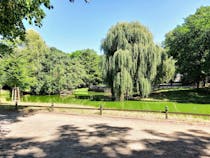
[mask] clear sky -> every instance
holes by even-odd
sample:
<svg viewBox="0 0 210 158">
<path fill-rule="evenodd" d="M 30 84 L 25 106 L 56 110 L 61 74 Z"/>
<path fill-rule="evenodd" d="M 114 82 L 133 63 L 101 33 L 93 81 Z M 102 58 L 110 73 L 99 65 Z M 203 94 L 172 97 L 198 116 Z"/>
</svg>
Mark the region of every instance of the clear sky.
<svg viewBox="0 0 210 158">
<path fill-rule="evenodd" d="M 87 4 L 82 0 L 77 0 L 73 3 L 70 3 L 69 0 L 51 0 L 54 7 L 54 10 L 46 10 L 47 15 L 43 22 L 43 26 L 39 29 L 39 28 L 26 25 L 26 29 L 32 28 L 39 32 L 43 38 L 46 42 L 48 46 L 53 46 L 65 52 L 71 52 L 77 50 L 84 49 L 88 48 L 93 49 L 100 53 L 100 48 L 101 40 L 105 37 L 107 32 L 110 27 L 118 22 L 133 21 L 138 21 L 142 24 L 149 28 L 152 33 L 154 37 L 154 41 L 159 44 L 163 41 L 166 33 L 171 30 L 177 25 L 182 23 L 184 18 L 191 14 L 195 13 L 196 9 L 202 6 L 210 5 L 210 0 L 92 0 Z"/>
</svg>

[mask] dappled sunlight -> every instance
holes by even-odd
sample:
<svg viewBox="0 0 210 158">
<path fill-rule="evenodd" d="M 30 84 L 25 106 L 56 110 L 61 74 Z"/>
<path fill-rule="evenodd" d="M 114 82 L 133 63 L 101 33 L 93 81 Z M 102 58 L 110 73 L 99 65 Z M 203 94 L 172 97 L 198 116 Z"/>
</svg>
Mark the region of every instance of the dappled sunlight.
<svg viewBox="0 0 210 158">
<path fill-rule="evenodd" d="M 9 124 L 19 122 L 21 121 L 20 116 L 23 116 L 22 113 L 17 112 L 5 111 L 0 111 L 0 138 L 8 133 L 9 133 L 10 130 L 6 127 L 4 126 L 11 125 Z"/>
<path fill-rule="evenodd" d="M 193 133 L 179 132 L 175 132 L 171 135 L 165 135 L 165 134 L 154 131 L 146 131 L 144 132 L 149 132 L 150 134 L 155 135 L 160 137 L 168 137 L 173 140 L 165 141 L 163 141 L 158 139 L 156 140 L 152 139 L 148 139 L 142 140 L 149 150 L 152 153 L 157 156 L 166 157 L 199 157 L 204 156 L 209 157 L 210 153 L 206 153 L 205 151 L 208 147 L 210 144 L 210 134 L 206 133 L 205 134 L 204 136 L 197 136 L 197 132 L 195 130 Z"/>
<path fill-rule="evenodd" d="M 168 157 L 172 158 L 183 157 L 195 157 L 195 158 L 204 156 L 209 157 L 210 155 L 210 134 L 206 131 L 208 127 L 206 126 L 205 130 L 199 129 L 197 131 L 196 126 L 188 127 L 185 126 L 183 129 L 176 129 L 167 131 L 166 127 L 158 131 L 162 124 L 158 123 L 156 125 L 148 122 L 149 126 L 139 120 L 132 120 L 137 122 L 130 123 L 122 118 L 119 125 L 116 125 L 120 122 L 114 122 L 106 123 L 110 120 L 107 118 L 93 121 L 92 116 L 88 122 L 88 117 L 75 116 L 75 119 L 72 118 L 73 116 L 69 115 L 69 123 L 66 122 L 66 115 L 57 115 L 57 122 L 53 123 L 55 120 L 53 115 L 47 115 L 43 122 L 44 123 L 48 122 L 48 125 L 42 127 L 38 132 L 35 128 L 34 132 L 29 131 L 27 136 L 26 126 L 30 120 L 36 129 L 37 127 L 38 119 L 41 115 L 35 117 L 33 116 L 25 118 L 22 122 L 11 122 L 11 125 L 21 126 L 24 127 L 22 131 L 18 134 L 13 131 L 10 132 L 0 139 L 0 146 L 1 152 L 0 157 L 67 157 L 72 157 L 111 158 L 118 157 L 126 158 L 130 157 L 135 158 L 144 157 L 148 158 L 155 157 Z M 49 131 L 48 134 L 54 137 L 47 139 L 43 138 L 47 136 L 44 130 Z M 172 124 L 169 128 L 174 127 Z M 57 123 L 59 119 L 61 123 Z"/>
</svg>

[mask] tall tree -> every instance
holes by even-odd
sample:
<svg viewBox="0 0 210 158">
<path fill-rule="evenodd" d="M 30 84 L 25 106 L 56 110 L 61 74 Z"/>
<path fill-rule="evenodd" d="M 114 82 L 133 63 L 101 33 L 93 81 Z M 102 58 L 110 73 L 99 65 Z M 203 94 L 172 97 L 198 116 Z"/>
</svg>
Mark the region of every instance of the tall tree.
<svg viewBox="0 0 210 158">
<path fill-rule="evenodd" d="M 183 24 L 178 26 L 166 35 L 165 43 L 165 47 L 170 55 L 171 55 L 177 60 L 176 64 L 179 72 L 183 74 L 185 79 L 186 79 L 190 82 L 194 82 L 197 84 L 197 88 L 199 88 L 199 82 L 202 81 L 205 83 L 205 77 L 210 74 L 209 68 L 210 44 L 210 6 L 205 7 L 201 7 L 192 15 L 188 16 L 185 20 Z"/>
<path fill-rule="evenodd" d="M 55 48 L 48 48 L 41 36 L 37 32 L 32 30 L 28 30 L 26 36 L 25 41 L 19 42 L 19 45 L 17 49 L 14 50 L 17 52 L 11 54 L 16 57 L 15 53 L 17 54 L 20 60 L 16 61 L 16 58 L 12 58 L 12 60 L 8 60 L 10 59 L 8 54 L 2 57 L 2 63 L 0 66 L 0 74 L 3 72 L 4 75 L 0 76 L 0 80 L 2 80 L 10 75 L 1 70 L 1 65 L 5 65 L 7 60 L 12 61 L 15 65 L 15 63 L 20 64 L 21 68 L 23 67 L 31 71 L 26 71 L 23 68 L 24 72 L 24 77 L 33 77 L 27 90 L 28 91 L 34 94 L 57 94 L 61 92 L 59 91 L 66 90 L 70 90 L 79 87 L 84 84 L 84 79 L 86 75 L 84 66 L 80 64 L 80 62 L 76 60 L 70 58 L 69 54 L 63 52 Z M 12 65 L 10 70 L 9 66 L 7 71 L 13 71 Z M 23 84 L 26 80 L 20 80 Z M 25 88 L 21 90 L 26 90 Z"/>
<path fill-rule="evenodd" d="M 102 58 L 93 50 L 91 49 L 86 49 L 84 50 L 79 50 L 71 53 L 70 55 L 71 59 L 77 60 L 82 66 L 83 64 L 86 73 L 86 77 L 83 79 L 85 84 L 84 86 L 87 87 L 91 85 L 96 85 L 102 82 L 102 73 L 100 69 L 99 70 L 101 61 Z"/>
<path fill-rule="evenodd" d="M 36 79 L 31 87 L 32 92 L 36 94 L 39 94 L 41 90 L 43 85 L 45 84 L 43 78 L 44 78 L 44 74 L 42 70 L 44 69 L 42 62 L 43 64 L 44 62 L 45 56 L 49 51 L 49 49 L 42 38 L 41 37 L 36 31 L 32 30 L 28 30 L 26 36 L 25 41 L 21 42 L 19 47 L 19 51 L 22 52 L 23 55 L 26 60 L 30 63 L 29 66 L 33 76 L 35 76 Z"/>
<path fill-rule="evenodd" d="M 50 65 L 51 65 L 48 72 L 50 72 L 52 79 L 52 83 L 51 81 L 54 90 L 53 93 L 53 94 L 58 93 L 63 90 L 69 90 L 77 88 L 85 84 L 83 79 L 86 77 L 86 73 L 83 65 L 81 65 L 79 61 L 74 59 L 71 59 L 69 55 L 69 54 L 63 52 L 55 48 L 51 48 L 49 53 L 47 57 L 46 55 L 45 63 L 47 63 Z"/>
<path fill-rule="evenodd" d="M 105 54 L 104 59 L 104 74 L 105 80 L 112 89 L 112 96 L 116 99 L 124 100 L 124 97 L 133 93 L 138 93 L 143 97 L 147 97 L 150 92 L 152 87 L 152 83 L 156 76 L 157 72 L 157 68 L 161 61 L 161 51 L 159 47 L 154 44 L 152 34 L 148 30 L 148 29 L 137 22 L 132 22 L 130 23 L 119 23 L 111 28 L 108 32 L 106 37 L 103 41 L 101 46 Z"/>
</svg>

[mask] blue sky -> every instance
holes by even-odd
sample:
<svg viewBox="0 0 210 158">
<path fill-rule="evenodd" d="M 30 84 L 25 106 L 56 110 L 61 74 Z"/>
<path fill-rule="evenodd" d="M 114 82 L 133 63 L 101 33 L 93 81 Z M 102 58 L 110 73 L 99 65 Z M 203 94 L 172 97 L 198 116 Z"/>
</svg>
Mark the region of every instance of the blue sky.
<svg viewBox="0 0 210 158">
<path fill-rule="evenodd" d="M 164 39 L 165 34 L 171 30 L 177 25 L 183 23 L 183 19 L 189 15 L 195 13 L 196 9 L 202 6 L 210 5 L 210 0 L 92 0 L 87 4 L 82 0 L 77 0 L 73 3 L 70 3 L 69 0 L 51 0 L 54 10 L 46 10 L 47 15 L 43 22 L 43 26 L 41 28 L 33 27 L 27 24 L 26 25 L 27 30 L 32 28 L 39 32 L 40 34 L 46 42 L 48 46 L 53 46 L 68 53 L 77 50 L 89 48 L 95 50 L 99 53 L 101 53 L 100 48 L 101 41 L 106 35 L 109 28 L 118 22 L 133 21 L 137 21 L 149 28 L 153 35 L 154 41 L 159 45 Z"/>
</svg>

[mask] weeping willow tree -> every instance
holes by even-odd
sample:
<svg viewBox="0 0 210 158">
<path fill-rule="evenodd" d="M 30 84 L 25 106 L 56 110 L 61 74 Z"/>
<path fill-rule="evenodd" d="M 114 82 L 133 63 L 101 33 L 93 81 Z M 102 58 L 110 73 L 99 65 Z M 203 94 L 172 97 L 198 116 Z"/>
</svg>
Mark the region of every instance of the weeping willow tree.
<svg viewBox="0 0 210 158">
<path fill-rule="evenodd" d="M 131 69 L 131 65 L 132 61 L 128 50 L 124 50 L 120 49 L 121 50 L 116 51 L 114 55 L 113 56 L 112 64 L 113 66 L 113 72 L 115 75 L 113 81 L 113 91 L 116 99 L 119 100 L 123 100 L 125 95 L 127 98 L 131 93 L 132 95 L 132 87 L 133 87 L 131 75 L 130 73 Z"/>
<path fill-rule="evenodd" d="M 161 63 L 161 49 L 154 44 L 152 34 L 148 30 L 148 29 L 137 22 L 133 22 L 129 23 L 119 23 L 111 28 L 102 43 L 102 49 L 104 52 L 104 68 L 103 70 L 104 78 L 107 83 L 111 88 L 112 96 L 116 99 L 123 100 L 125 96 L 127 97 L 135 93 L 140 95 L 143 97 L 147 97 L 151 91 L 152 87 L 152 84 L 156 77 L 158 65 Z"/>
</svg>

